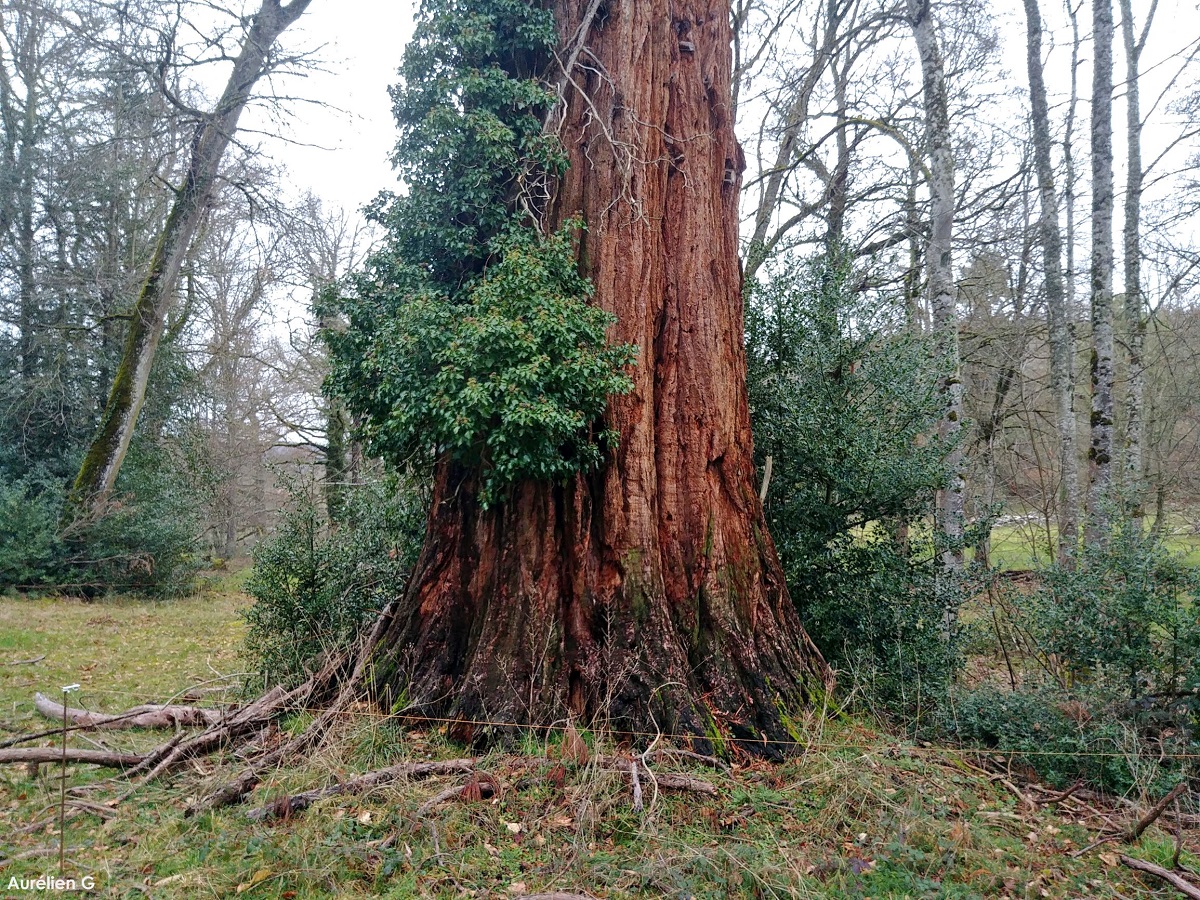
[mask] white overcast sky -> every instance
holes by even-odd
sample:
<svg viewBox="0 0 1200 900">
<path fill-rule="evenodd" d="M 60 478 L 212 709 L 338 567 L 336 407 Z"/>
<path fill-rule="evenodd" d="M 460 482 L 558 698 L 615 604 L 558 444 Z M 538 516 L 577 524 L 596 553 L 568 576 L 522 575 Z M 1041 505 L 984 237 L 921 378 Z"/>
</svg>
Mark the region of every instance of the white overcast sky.
<svg viewBox="0 0 1200 900">
<path fill-rule="evenodd" d="M 397 80 L 396 71 L 413 27 L 416 0 L 313 0 L 311 7 L 284 39 L 288 47 L 318 48 L 324 69 L 284 85 L 287 92 L 315 102 L 293 104 L 294 115 L 287 129 L 293 144 L 266 139 L 264 148 L 290 171 L 294 195 L 310 190 L 331 205 L 355 211 L 382 190 L 396 185 L 387 157 L 396 137 L 386 88 Z M 1159 79 L 1167 80 L 1174 67 L 1160 61 L 1200 38 L 1200 13 L 1195 0 L 1161 0 L 1147 51 L 1143 114 L 1152 105 Z M 993 0 L 991 6 L 1002 43 L 1000 62 L 1010 84 L 1024 85 L 1024 20 L 1016 0 Z M 1049 56 L 1047 72 L 1053 101 L 1064 97 L 1070 50 L 1060 1 L 1042 0 L 1044 15 L 1056 33 L 1043 43 Z M 1114 143 L 1122 162 L 1124 115 L 1121 90 L 1118 86 L 1114 118 Z M 1085 103 L 1090 89 L 1090 45 L 1083 46 L 1080 94 Z M 1125 77 L 1117 27 L 1114 80 L 1119 86 Z M 1085 3 L 1078 14 L 1085 42 L 1090 40 L 1090 7 Z M 1152 159 L 1158 133 L 1153 124 L 1145 135 L 1147 160 Z M 1086 147 L 1087 106 L 1081 107 L 1078 139 Z M 1143 19 L 1150 0 L 1134 0 L 1135 21 Z M 1159 108 L 1154 117 L 1173 132 L 1171 113 Z M 279 130 L 277 125 L 263 125 L 263 131 Z"/>
<path fill-rule="evenodd" d="M 289 47 L 317 48 L 323 68 L 287 85 L 287 90 L 314 102 L 293 103 L 294 116 L 287 130 L 294 143 L 282 146 L 269 141 L 268 152 L 289 169 L 296 194 L 308 189 L 331 204 L 355 211 L 382 190 L 396 185 L 387 158 L 396 136 L 387 89 L 394 81 L 403 50 L 412 33 L 415 4 L 401 0 L 315 0 L 285 40 Z"/>
</svg>

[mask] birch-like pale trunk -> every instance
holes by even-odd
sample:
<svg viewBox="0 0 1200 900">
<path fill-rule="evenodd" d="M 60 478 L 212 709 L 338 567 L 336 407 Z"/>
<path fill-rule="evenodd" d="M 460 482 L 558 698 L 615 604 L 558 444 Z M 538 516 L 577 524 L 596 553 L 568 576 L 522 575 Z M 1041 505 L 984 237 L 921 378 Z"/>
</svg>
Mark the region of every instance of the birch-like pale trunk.
<svg viewBox="0 0 1200 900">
<path fill-rule="evenodd" d="M 951 571 L 962 570 L 963 552 L 965 481 L 960 441 L 963 412 L 963 391 L 960 362 L 956 289 L 953 272 L 952 242 L 955 211 L 954 163 L 943 61 L 932 13 L 932 0 L 907 0 L 907 8 L 921 63 L 929 161 L 929 184 L 931 199 L 931 233 L 926 255 L 928 290 L 934 330 L 950 367 L 939 386 L 944 402 L 944 412 L 939 424 L 939 436 L 953 447 L 947 460 L 948 482 L 938 497 L 938 527 L 946 546 L 942 559 L 944 567 Z"/>
<path fill-rule="evenodd" d="M 1146 306 L 1141 284 L 1140 215 L 1144 173 L 1141 152 L 1141 129 L 1139 77 L 1140 59 L 1158 3 L 1152 2 L 1140 35 L 1135 32 L 1131 0 L 1119 0 L 1122 34 L 1126 64 L 1126 102 L 1127 164 L 1123 235 L 1124 307 L 1127 347 L 1128 375 L 1122 487 L 1125 501 L 1135 519 L 1142 519 L 1144 480 L 1143 448 L 1145 428 L 1144 400 L 1145 396 L 1145 368 L 1144 353 L 1147 325 Z"/>
<path fill-rule="evenodd" d="M 1077 315 L 1076 298 L 1076 279 L 1077 273 L 1075 253 L 1077 243 L 1076 208 L 1078 178 L 1075 157 L 1075 124 L 1079 98 L 1078 72 L 1080 64 L 1081 39 L 1076 8 L 1067 4 L 1072 33 L 1070 93 L 1062 143 L 1065 181 L 1065 289 L 1065 296 L 1068 324 L 1073 348 L 1075 347 Z M 1075 360 L 1072 358 L 1072 371 L 1074 375 Z"/>
<path fill-rule="evenodd" d="M 188 250 L 213 195 L 222 159 L 237 129 L 238 120 L 249 101 L 256 83 L 272 66 L 271 49 L 281 33 L 298 19 L 312 0 L 264 0 L 251 23 L 223 93 L 214 110 L 199 123 L 194 134 L 188 167 L 182 184 L 178 188 L 131 317 L 125 345 L 100 424 L 86 454 L 71 491 L 72 516 L 95 510 L 112 491 L 132 438 L 143 403 L 155 355 L 163 333 L 168 305 Z"/>
<path fill-rule="evenodd" d="M 1078 548 L 1079 486 L 1073 369 L 1074 347 L 1062 264 L 1063 244 L 1059 221 L 1059 204 L 1053 169 L 1048 104 L 1041 53 L 1042 23 L 1037 0 L 1024 0 L 1027 29 L 1027 63 L 1031 102 L 1035 165 L 1037 175 L 1041 210 L 1039 231 L 1043 254 L 1045 291 L 1049 322 L 1050 376 L 1059 442 L 1061 481 L 1058 514 L 1058 556 L 1061 563 L 1068 564 Z"/>
<path fill-rule="evenodd" d="M 1113 245 L 1112 232 L 1114 202 L 1112 132 L 1112 49 L 1114 28 L 1111 0 L 1093 0 L 1093 39 L 1094 47 L 1091 131 L 1092 197 L 1091 308 L 1092 340 L 1091 365 L 1091 397 L 1088 510 L 1085 538 L 1089 545 L 1107 543 L 1113 494 L 1114 415 Z"/>
</svg>

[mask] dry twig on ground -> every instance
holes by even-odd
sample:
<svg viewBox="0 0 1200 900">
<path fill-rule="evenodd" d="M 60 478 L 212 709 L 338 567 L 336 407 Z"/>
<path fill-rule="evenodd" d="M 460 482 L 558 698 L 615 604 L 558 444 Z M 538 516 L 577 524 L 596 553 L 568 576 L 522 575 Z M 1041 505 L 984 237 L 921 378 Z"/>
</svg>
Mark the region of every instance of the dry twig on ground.
<svg viewBox="0 0 1200 900">
<path fill-rule="evenodd" d="M 1200 900 L 1200 889 L 1179 875 L 1162 867 L 1137 858 L 1121 855 L 1120 860 L 1122 864 L 1128 867 L 1154 876 L 1172 885 L 1181 893 L 1194 900 Z"/>
<path fill-rule="evenodd" d="M 40 693 L 35 693 L 35 707 L 40 714 L 55 721 L 67 720 L 73 725 L 83 728 L 112 729 L 153 728 L 173 728 L 218 725 L 228 714 L 228 710 L 179 705 L 146 704 L 138 706 L 118 714 L 108 714 L 67 707 Z"/>
</svg>

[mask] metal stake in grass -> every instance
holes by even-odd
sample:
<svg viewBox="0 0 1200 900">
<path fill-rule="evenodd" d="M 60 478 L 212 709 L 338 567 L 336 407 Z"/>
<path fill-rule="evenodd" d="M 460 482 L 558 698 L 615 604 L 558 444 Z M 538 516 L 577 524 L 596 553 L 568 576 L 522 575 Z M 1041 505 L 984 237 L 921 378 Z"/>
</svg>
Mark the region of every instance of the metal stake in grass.
<svg viewBox="0 0 1200 900">
<path fill-rule="evenodd" d="M 80 684 L 76 683 L 62 687 L 63 701 L 62 755 L 60 777 L 60 813 L 59 820 L 60 830 L 59 865 L 59 878 L 65 878 L 65 793 L 67 758 L 67 742 L 68 726 L 67 701 L 69 693 L 80 688 Z"/>
</svg>

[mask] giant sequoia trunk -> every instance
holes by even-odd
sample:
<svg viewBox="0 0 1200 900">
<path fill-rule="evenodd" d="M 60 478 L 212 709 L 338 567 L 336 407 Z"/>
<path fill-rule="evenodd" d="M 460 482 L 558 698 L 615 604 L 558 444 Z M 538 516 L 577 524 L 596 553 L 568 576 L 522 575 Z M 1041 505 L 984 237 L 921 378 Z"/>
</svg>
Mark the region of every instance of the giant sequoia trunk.
<svg viewBox="0 0 1200 900">
<path fill-rule="evenodd" d="M 588 226 L 579 246 L 580 264 L 595 282 L 597 303 L 617 316 L 611 339 L 639 347 L 632 393 L 611 400 L 607 423 L 620 431 L 620 442 L 605 470 L 561 484 L 524 483 L 503 506 L 483 510 L 465 473 L 446 463 L 438 468 L 425 548 L 376 660 L 375 680 L 385 702 L 417 714 L 454 717 L 453 735 L 479 743 L 512 725 L 553 723 L 572 717 L 622 732 L 690 736 L 705 750 L 731 737 L 772 753 L 772 742 L 794 738 L 788 715 L 810 705 L 831 684 L 828 669 L 802 629 L 789 596 L 756 492 L 746 388 L 736 228 L 741 153 L 733 135 L 730 104 L 730 13 L 728 0 L 559 0 L 556 11 L 566 59 L 579 61 L 565 83 L 560 129 L 570 162 L 546 214 L 548 228 L 579 214 Z M 571 52 L 578 34 L 588 51 Z"/>
</svg>

